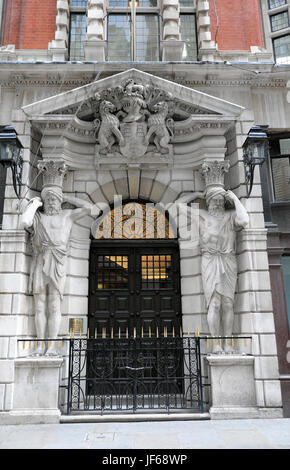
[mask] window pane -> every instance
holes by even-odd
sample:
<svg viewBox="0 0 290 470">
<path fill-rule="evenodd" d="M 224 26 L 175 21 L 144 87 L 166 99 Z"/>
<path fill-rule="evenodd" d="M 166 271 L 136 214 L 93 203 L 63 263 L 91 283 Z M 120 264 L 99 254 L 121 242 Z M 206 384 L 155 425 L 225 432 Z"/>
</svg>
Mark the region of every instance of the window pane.
<svg viewBox="0 0 290 470">
<path fill-rule="evenodd" d="M 288 12 L 283 12 L 276 15 L 274 15 L 270 17 L 271 23 L 271 28 L 273 32 L 286 28 L 290 25 L 289 24 Z"/>
<path fill-rule="evenodd" d="M 130 17 L 127 15 L 109 15 L 108 24 L 108 61 L 131 61 L 130 44 Z"/>
<path fill-rule="evenodd" d="M 109 7 L 126 7 L 130 6 L 127 4 L 129 3 L 128 0 L 109 0 Z"/>
<path fill-rule="evenodd" d="M 71 14 L 70 38 L 70 60 L 84 60 L 84 54 L 82 41 L 86 38 L 86 14 Z"/>
<path fill-rule="evenodd" d="M 181 40 L 185 41 L 185 49 L 183 55 L 183 60 L 196 61 L 197 59 L 197 46 L 196 33 L 196 29 L 195 14 L 180 14 L 180 22 Z"/>
<path fill-rule="evenodd" d="M 143 7 L 157 7 L 157 0 L 139 0 L 138 6 Z"/>
<path fill-rule="evenodd" d="M 131 1 L 129 0 L 109 0 L 109 6 L 112 7 L 130 7 L 131 5 Z M 136 0 L 137 6 L 142 7 L 157 7 L 157 0 Z"/>
<path fill-rule="evenodd" d="M 71 6 L 86 7 L 87 3 L 87 0 L 72 0 L 71 5 Z"/>
<path fill-rule="evenodd" d="M 142 15 L 137 14 L 136 19 L 136 61 L 159 61 L 159 41 L 158 20 L 158 16 L 150 14 Z"/>
<path fill-rule="evenodd" d="M 281 139 L 279 140 L 280 148 L 280 154 L 283 155 L 290 155 L 290 138 L 288 139 Z"/>
<path fill-rule="evenodd" d="M 286 0 L 269 0 L 269 9 L 273 9 L 284 5 L 286 4 Z"/>
<path fill-rule="evenodd" d="M 290 256 L 283 256 L 282 259 L 283 274 L 284 280 L 285 291 L 286 299 L 288 314 L 288 325 L 290 330 Z"/>
<path fill-rule="evenodd" d="M 195 7 L 195 0 L 179 0 L 180 7 Z"/>
<path fill-rule="evenodd" d="M 273 44 L 276 62 L 278 64 L 290 64 L 290 35 L 288 35 L 273 40 Z"/>
<path fill-rule="evenodd" d="M 273 158 L 272 161 L 272 167 L 273 181 L 276 201 L 289 200 L 290 198 L 290 186 L 289 182 L 290 178 L 290 171 L 289 158 Z"/>
</svg>

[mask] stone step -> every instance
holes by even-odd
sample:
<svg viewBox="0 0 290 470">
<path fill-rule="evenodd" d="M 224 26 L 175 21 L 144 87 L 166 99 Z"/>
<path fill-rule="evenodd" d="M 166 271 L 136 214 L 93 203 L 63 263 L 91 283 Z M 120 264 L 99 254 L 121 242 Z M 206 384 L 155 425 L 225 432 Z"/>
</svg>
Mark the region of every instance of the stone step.
<svg viewBox="0 0 290 470">
<path fill-rule="evenodd" d="M 60 423 L 79 423 L 110 422 L 129 422 L 152 421 L 168 421 L 203 420 L 210 420 L 210 413 L 174 413 L 170 414 L 162 413 L 148 413 L 138 414 L 134 413 L 130 414 L 116 414 L 98 415 L 93 413 L 91 414 L 81 414 L 61 415 L 60 419 Z"/>
</svg>

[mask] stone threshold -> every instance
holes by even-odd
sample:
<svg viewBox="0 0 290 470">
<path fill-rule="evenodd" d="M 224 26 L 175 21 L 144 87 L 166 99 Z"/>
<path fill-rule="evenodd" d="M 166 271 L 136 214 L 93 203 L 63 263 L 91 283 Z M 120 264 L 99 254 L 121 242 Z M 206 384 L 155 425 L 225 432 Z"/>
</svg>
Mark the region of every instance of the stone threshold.
<svg viewBox="0 0 290 470">
<path fill-rule="evenodd" d="M 206 420 L 210 419 L 210 413 L 187 413 L 161 414 L 155 413 L 149 414 L 135 414 L 119 414 L 101 415 L 91 414 L 65 415 L 61 415 L 60 419 L 60 423 L 64 424 L 69 423 L 77 423 L 112 422 L 127 422 L 162 421 L 173 421 Z"/>
</svg>

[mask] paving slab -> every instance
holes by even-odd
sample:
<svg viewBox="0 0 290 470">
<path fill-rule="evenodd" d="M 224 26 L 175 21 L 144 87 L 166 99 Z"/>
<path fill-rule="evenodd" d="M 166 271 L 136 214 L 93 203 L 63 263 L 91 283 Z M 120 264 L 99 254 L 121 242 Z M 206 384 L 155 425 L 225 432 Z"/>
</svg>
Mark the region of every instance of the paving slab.
<svg viewBox="0 0 290 470">
<path fill-rule="evenodd" d="M 243 420 L 176 421 L 134 422 L 78 423 L 29 425 L 0 425 L 0 449 L 172 449 L 290 449 L 290 419 L 255 419 Z"/>
</svg>

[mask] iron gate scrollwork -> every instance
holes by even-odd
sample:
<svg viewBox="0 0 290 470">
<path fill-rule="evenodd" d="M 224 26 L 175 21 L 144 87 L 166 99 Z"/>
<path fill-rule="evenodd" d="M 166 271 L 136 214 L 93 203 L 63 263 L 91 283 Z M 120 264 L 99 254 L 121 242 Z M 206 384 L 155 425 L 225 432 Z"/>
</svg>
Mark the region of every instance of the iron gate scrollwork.
<svg viewBox="0 0 290 470">
<path fill-rule="evenodd" d="M 152 410 L 170 411 L 187 409 L 192 411 L 203 412 L 202 382 L 200 354 L 200 338 L 165 337 L 159 338 L 104 338 L 70 339 L 70 351 L 67 412 L 101 412 L 127 411 L 134 412 Z"/>
</svg>

